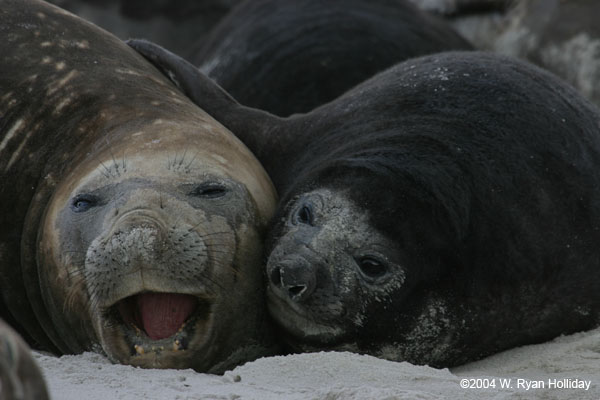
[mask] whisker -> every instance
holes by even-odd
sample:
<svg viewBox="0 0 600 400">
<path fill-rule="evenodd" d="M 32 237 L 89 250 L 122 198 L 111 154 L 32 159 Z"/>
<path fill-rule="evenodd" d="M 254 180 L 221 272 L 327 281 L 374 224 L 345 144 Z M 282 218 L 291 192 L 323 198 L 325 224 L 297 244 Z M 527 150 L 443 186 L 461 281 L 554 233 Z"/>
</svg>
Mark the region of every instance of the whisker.
<svg viewBox="0 0 600 400">
<path fill-rule="evenodd" d="M 112 176 L 110 169 L 101 161 L 99 161 L 101 165 L 104 169 L 106 171 L 101 171 L 102 173 L 105 177 L 110 179 Z"/>
<path fill-rule="evenodd" d="M 180 166 L 182 165 L 184 160 L 187 153 L 187 147 L 184 151 L 183 155 L 178 165 Z"/>
<path fill-rule="evenodd" d="M 189 169 L 192 164 L 195 160 L 197 156 L 200 153 L 196 152 L 191 160 L 186 166 L 186 167 L 184 168 Z"/>
</svg>

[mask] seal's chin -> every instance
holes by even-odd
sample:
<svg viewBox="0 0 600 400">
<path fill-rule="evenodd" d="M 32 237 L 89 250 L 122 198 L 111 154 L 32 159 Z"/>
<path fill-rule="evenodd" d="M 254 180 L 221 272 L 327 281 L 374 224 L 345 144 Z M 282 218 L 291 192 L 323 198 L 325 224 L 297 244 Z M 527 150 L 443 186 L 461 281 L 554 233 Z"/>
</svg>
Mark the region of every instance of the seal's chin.
<svg viewBox="0 0 600 400">
<path fill-rule="evenodd" d="M 160 354 L 187 350 L 190 342 L 198 332 L 194 332 L 196 325 L 206 319 L 210 311 L 210 304 L 205 300 L 192 295 L 172 293 L 142 292 L 123 299 L 107 309 L 104 315 L 106 322 L 110 325 L 119 327 L 125 341 L 130 350 L 130 356 L 140 356 L 152 353 Z"/>
<path fill-rule="evenodd" d="M 296 304 L 273 293 L 273 291 L 268 291 L 267 300 L 267 304 L 269 312 L 279 328 L 284 331 L 285 341 L 292 347 L 305 350 L 307 347 L 300 345 L 301 342 L 310 345 L 323 346 L 327 344 L 331 345 L 338 342 L 345 334 L 342 324 L 324 321 L 319 316 L 303 307 Z"/>
</svg>

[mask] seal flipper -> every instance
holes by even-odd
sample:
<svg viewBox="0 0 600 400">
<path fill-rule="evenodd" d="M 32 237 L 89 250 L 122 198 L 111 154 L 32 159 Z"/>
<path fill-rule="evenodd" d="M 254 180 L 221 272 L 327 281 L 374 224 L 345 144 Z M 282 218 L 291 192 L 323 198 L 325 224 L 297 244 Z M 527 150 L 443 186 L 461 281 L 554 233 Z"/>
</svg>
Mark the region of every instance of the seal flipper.
<svg viewBox="0 0 600 400">
<path fill-rule="evenodd" d="M 143 39 L 129 39 L 124 42 L 149 61 L 166 76 L 187 96 L 202 108 L 206 110 L 217 111 L 223 109 L 227 109 L 240 105 L 229 94 L 216 83 L 202 73 L 192 64 L 186 60 L 154 43 Z"/>
<path fill-rule="evenodd" d="M 158 45 L 143 39 L 130 39 L 125 42 L 149 61 L 166 76 L 188 97 L 197 105 L 236 135 L 254 154 L 263 165 L 273 180 L 274 184 L 278 187 L 277 175 L 281 173 L 281 165 L 285 165 L 289 156 L 284 150 L 290 146 L 285 146 L 285 141 L 295 139 L 284 137 L 287 132 L 293 131 L 284 127 L 291 123 L 295 123 L 295 119 L 281 118 L 264 111 L 244 106 L 239 103 L 215 82 L 201 72 L 195 66 L 179 56 L 165 49 Z"/>
</svg>

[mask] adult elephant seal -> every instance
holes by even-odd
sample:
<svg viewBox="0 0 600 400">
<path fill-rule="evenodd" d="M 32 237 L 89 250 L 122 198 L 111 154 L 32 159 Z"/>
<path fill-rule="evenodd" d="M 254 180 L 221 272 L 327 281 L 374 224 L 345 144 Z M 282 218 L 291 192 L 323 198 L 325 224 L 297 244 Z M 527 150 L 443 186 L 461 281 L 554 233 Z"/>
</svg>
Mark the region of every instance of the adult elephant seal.
<svg viewBox="0 0 600 400">
<path fill-rule="evenodd" d="M 0 396 L 3 400 L 46 400 L 49 398 L 44 380 L 40 370 L 33 358 L 29 348 L 20 336 L 3 321 L 0 320 Z"/>
<path fill-rule="evenodd" d="M 395 63 L 417 56 L 448 50 L 472 49 L 470 44 L 458 34 L 444 21 L 421 11 L 406 0 L 302 0 L 290 1 L 268 0 L 245 0 L 216 26 L 190 60 L 243 104 L 284 116 L 299 112 L 306 112 L 337 97 L 347 90 Z"/>
<path fill-rule="evenodd" d="M 183 90 L 244 140 L 268 169 L 281 195 L 281 204 L 270 235 L 267 264 L 269 308 L 292 350 L 337 349 L 367 353 L 385 358 L 442 367 L 457 365 L 515 346 L 547 340 L 558 335 L 591 328 L 600 322 L 600 118 L 599 111 L 569 86 L 543 70 L 515 60 L 483 53 L 444 53 L 406 61 L 370 79 L 334 101 L 307 113 L 284 119 L 241 106 L 195 68 L 151 43 L 137 43 L 135 47 L 176 79 Z"/>
<path fill-rule="evenodd" d="M 188 100 L 150 64 L 114 36 L 62 10 L 39 0 L 4 0 L 0 12 L 0 29 L 3 33 L 0 68 L 0 227 L 0 289 L 10 312 L 36 341 L 63 354 L 102 349 L 112 361 L 153 368 L 191 368 L 215 372 L 266 353 L 270 338 L 265 323 L 264 288 L 261 269 L 263 232 L 274 211 L 276 196 L 268 176 L 250 152 L 235 136 Z"/>
</svg>

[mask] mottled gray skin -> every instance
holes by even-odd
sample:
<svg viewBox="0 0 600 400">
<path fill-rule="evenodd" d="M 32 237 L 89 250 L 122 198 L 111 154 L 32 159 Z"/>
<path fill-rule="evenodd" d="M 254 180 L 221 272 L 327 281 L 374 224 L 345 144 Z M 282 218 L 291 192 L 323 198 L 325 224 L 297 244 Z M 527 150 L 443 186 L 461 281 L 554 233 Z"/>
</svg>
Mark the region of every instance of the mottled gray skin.
<svg viewBox="0 0 600 400">
<path fill-rule="evenodd" d="M 517 1 L 503 0 L 429 0 L 427 1 L 414 1 L 417 5 L 449 16 L 454 27 L 478 48 L 526 59 L 553 72 L 574 86 L 584 95 L 596 104 L 600 106 L 600 35 L 600 26 L 597 19 L 600 14 L 600 3 L 596 0 L 521 0 Z"/>
<path fill-rule="evenodd" d="M 269 310 L 274 318 L 283 323 L 289 335 L 302 338 L 303 343 L 295 343 L 296 350 L 315 350 L 324 345 L 312 346 L 312 342 L 336 343 L 340 337 L 347 336 L 350 327 L 361 326 L 368 317 L 367 308 L 374 301 L 382 301 L 401 289 L 407 275 L 402 265 L 401 254 L 396 243 L 373 227 L 369 218 L 369 213 L 359 207 L 350 198 L 348 191 L 320 188 L 303 194 L 292 200 L 285 208 L 287 212 L 281 220 L 266 267 L 269 284 L 268 298 Z M 357 260 L 367 257 L 384 261 L 388 269 L 385 279 L 373 279 L 356 266 Z M 384 358 L 405 359 L 410 358 L 408 354 L 403 356 L 383 354 Z M 344 345 L 337 350 L 357 351 L 355 347 Z M 310 209 L 301 210 L 306 204 L 310 204 Z"/>
<path fill-rule="evenodd" d="M 0 398 L 4 400 L 46 400 L 49 398 L 44 380 L 41 372 L 39 368 L 32 357 L 30 349 L 20 336 L 3 321 L 0 319 Z"/>
<path fill-rule="evenodd" d="M 76 353 L 87 350 L 104 351 L 112 361 L 154 368 L 188 368 L 216 372 L 270 352 L 271 341 L 266 321 L 261 266 L 263 233 L 275 207 L 276 196 L 268 176 L 248 149 L 230 132 L 176 91 L 175 87 L 141 57 L 110 34 L 54 6 L 35 0 L 1 1 L 0 28 L 4 39 L 0 45 L 0 166 L 0 227 L 0 288 L 4 302 L 15 320 L 39 344 L 58 353 Z M 140 325 L 136 300 L 143 293 L 182 294 L 194 307 L 179 330 L 169 336 L 153 340 Z"/>
</svg>

